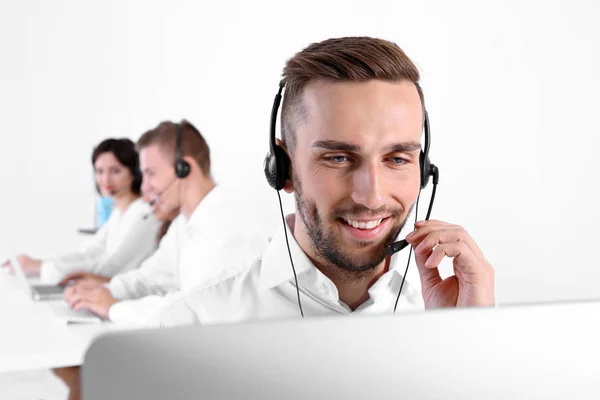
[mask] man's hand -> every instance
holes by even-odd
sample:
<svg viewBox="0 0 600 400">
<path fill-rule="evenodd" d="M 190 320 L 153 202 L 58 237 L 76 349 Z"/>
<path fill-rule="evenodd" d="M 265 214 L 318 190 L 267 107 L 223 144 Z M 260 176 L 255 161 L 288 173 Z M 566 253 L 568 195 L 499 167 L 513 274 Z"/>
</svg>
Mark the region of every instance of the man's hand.
<svg viewBox="0 0 600 400">
<path fill-rule="evenodd" d="M 72 309 L 78 311 L 85 309 L 99 316 L 104 319 L 108 319 L 109 310 L 112 305 L 118 302 L 118 300 L 114 298 L 106 287 L 87 287 L 75 285 L 67 289 L 72 289 L 69 294 L 65 290 L 65 298 Z"/>
<path fill-rule="evenodd" d="M 94 287 L 101 286 L 109 282 L 111 278 L 100 275 L 87 272 L 75 272 L 67 275 L 61 280 L 60 285 L 65 286 L 71 282 L 73 283 L 82 284 L 88 287 Z"/>
<path fill-rule="evenodd" d="M 27 276 L 32 276 L 39 275 L 40 273 L 42 261 L 38 259 L 35 259 L 23 254 L 17 255 L 17 260 L 23 271 Z"/>
<path fill-rule="evenodd" d="M 405 238 L 414 248 L 417 266 L 421 277 L 422 291 L 426 308 L 443 307 L 474 306 L 491 306 L 495 305 L 494 288 L 494 270 L 485 258 L 476 243 L 462 227 L 434 220 L 416 222 L 414 231 Z M 438 266 L 445 256 L 453 258 L 454 275 L 442 280 L 439 273 Z"/>
</svg>

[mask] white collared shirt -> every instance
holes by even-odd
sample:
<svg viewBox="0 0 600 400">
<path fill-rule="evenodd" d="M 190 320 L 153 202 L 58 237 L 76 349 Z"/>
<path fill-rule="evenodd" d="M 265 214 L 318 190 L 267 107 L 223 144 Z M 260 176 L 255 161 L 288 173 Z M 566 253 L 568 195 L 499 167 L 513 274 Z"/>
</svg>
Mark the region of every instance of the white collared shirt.
<svg viewBox="0 0 600 400">
<path fill-rule="evenodd" d="M 149 206 L 141 199 L 137 199 L 130 204 L 123 214 L 116 206 L 104 226 L 77 251 L 44 261 L 41 266 L 40 277 L 43 282 L 54 282 L 61 279 L 70 272 L 85 271 L 105 276 L 111 277 L 119 273 L 133 270 L 139 267 L 143 261 L 153 253 L 157 246 L 157 235 L 160 224 L 152 214 Z"/>
<path fill-rule="evenodd" d="M 256 225 L 261 215 L 242 215 L 246 212 L 232 203 L 238 198 L 217 184 L 201 201 L 188 220 L 181 214 L 173 222 L 155 254 L 137 270 L 114 277 L 107 286 L 114 297 L 124 300 L 117 303 L 110 308 L 109 317 L 112 321 L 143 324 L 167 301 L 166 297 L 181 291 L 185 292 L 198 285 L 202 284 L 209 278 L 231 268 L 238 268 L 249 260 L 256 259 L 265 249 L 269 240 L 264 229 L 248 230 L 246 223 Z"/>
<path fill-rule="evenodd" d="M 291 267 L 283 229 L 280 229 L 268 246 L 261 260 L 256 261 L 241 271 L 218 276 L 201 288 L 195 289 L 174 299 L 151 320 L 151 325 L 170 326 L 174 325 L 235 323 L 256 320 L 300 317 L 296 288 Z M 340 300 L 335 284 L 315 267 L 294 239 L 289 224 L 293 225 L 293 215 L 288 217 L 287 231 L 292 255 L 298 278 L 301 302 L 305 317 L 332 315 L 383 314 L 392 313 L 402 279 L 402 275 L 408 254 L 396 254 L 391 257 L 389 271 L 383 274 L 368 290 L 370 298 L 353 311 Z M 411 310 L 425 310 L 418 271 L 414 268 L 407 275 L 396 312 Z"/>
</svg>

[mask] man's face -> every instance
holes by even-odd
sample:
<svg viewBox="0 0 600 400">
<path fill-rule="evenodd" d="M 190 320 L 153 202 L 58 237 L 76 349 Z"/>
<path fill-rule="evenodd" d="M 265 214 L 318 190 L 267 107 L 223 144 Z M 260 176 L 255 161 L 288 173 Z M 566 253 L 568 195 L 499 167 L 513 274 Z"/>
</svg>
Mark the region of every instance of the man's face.
<svg viewBox="0 0 600 400">
<path fill-rule="evenodd" d="M 314 256 L 348 271 L 366 271 L 379 265 L 385 259 L 385 246 L 393 242 L 400 231 L 418 195 L 420 183 L 419 157 L 423 115 L 421 101 L 413 83 L 395 83 L 373 80 L 364 83 L 346 82 L 313 82 L 307 86 L 303 94 L 303 103 L 307 111 L 307 117 L 296 125 L 296 145 L 293 155 L 293 185 L 299 217 L 295 231 L 299 245 L 308 244 Z"/>
<path fill-rule="evenodd" d="M 140 166 L 143 174 L 142 191 L 146 199 L 155 200 L 152 207 L 155 215 L 168 215 L 173 210 L 180 207 L 181 202 L 179 188 L 180 183 L 175 175 L 174 162 L 167 157 L 158 145 L 150 145 L 140 151 Z"/>
<path fill-rule="evenodd" d="M 156 203 L 153 203 L 151 207 L 153 215 L 157 221 L 163 222 L 168 221 L 172 221 L 178 216 L 179 212 L 179 208 L 176 208 L 171 211 L 168 209 L 163 210 L 163 209 L 159 207 Z M 155 197 L 155 195 L 148 193 L 142 191 L 142 198 L 146 203 L 150 203 Z"/>
</svg>

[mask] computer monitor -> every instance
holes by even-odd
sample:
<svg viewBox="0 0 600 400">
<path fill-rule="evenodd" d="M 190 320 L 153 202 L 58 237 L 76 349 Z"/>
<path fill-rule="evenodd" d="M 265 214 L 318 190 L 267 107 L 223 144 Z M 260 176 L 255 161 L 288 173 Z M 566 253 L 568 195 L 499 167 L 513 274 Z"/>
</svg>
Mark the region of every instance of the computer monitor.
<svg viewBox="0 0 600 400">
<path fill-rule="evenodd" d="M 356 398 L 433 399 L 531 399 L 599 398 L 600 389 L 600 301 L 579 302 L 476 309 L 450 309 L 384 316 L 314 318 L 233 325 L 158 329 L 110 333 L 98 339 L 89 349 L 82 370 L 84 399 L 213 399 L 220 398 L 277 399 L 352 399 Z"/>
</svg>

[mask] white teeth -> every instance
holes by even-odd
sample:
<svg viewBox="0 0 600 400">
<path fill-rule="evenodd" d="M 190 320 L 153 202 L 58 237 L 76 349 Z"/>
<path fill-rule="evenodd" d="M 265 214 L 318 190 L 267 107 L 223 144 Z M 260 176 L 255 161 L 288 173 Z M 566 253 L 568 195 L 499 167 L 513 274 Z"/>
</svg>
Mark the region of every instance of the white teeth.
<svg viewBox="0 0 600 400">
<path fill-rule="evenodd" d="M 347 223 L 355 228 L 360 229 L 372 229 L 378 226 L 382 221 L 382 219 L 377 219 L 379 220 L 375 220 L 366 222 L 362 222 L 350 220 L 345 220 Z"/>
</svg>

